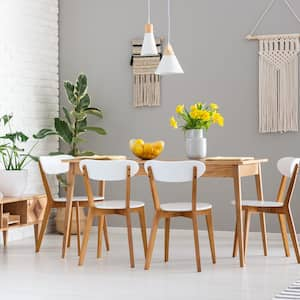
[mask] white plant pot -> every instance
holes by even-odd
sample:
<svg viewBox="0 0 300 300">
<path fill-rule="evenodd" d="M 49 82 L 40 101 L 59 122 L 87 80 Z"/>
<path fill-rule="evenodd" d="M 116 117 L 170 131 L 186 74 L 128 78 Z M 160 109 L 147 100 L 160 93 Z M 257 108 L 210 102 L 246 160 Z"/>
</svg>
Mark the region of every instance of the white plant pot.
<svg viewBox="0 0 300 300">
<path fill-rule="evenodd" d="M 187 154 L 188 159 L 198 159 L 203 158 L 207 156 L 207 141 L 205 137 L 204 139 L 203 133 L 203 129 L 191 129 L 185 131 L 186 155 Z"/>
<path fill-rule="evenodd" d="M 9 197 L 19 197 L 23 195 L 26 188 L 28 175 L 28 171 L 26 170 L 6 170 L 0 169 L 0 191 L 4 196 Z"/>
</svg>

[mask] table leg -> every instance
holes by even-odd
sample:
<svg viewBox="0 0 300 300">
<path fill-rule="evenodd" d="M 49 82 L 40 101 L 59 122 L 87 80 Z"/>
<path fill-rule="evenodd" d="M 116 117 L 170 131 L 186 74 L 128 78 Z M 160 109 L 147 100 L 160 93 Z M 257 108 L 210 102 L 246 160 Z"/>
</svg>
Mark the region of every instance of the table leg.
<svg viewBox="0 0 300 300">
<path fill-rule="evenodd" d="M 74 164 L 70 164 L 70 168 L 67 177 L 67 189 L 66 202 L 64 226 L 65 230 L 64 231 L 63 241 L 62 250 L 62 258 L 64 258 L 66 254 L 66 252 L 70 231 L 71 222 L 72 202 L 74 190 L 75 177 L 75 173 Z"/>
<path fill-rule="evenodd" d="M 262 238 L 263 244 L 264 254 L 266 257 L 268 253 L 267 244 L 267 237 L 266 228 L 265 215 L 264 213 L 260 213 L 260 222 Z M 259 171 L 257 175 L 255 175 L 256 188 L 257 192 L 257 199 L 261 201 L 263 201 L 263 193 L 262 180 L 261 171 L 261 167 L 259 164 L 258 169 L 259 167 Z"/>
<path fill-rule="evenodd" d="M 239 166 L 236 166 L 235 170 L 234 179 L 235 202 L 236 212 L 236 219 L 237 233 L 239 248 L 240 263 L 240 267 L 244 267 L 245 265 L 244 247 L 243 226 L 242 214 L 241 199 L 241 179 L 239 171 Z"/>
</svg>

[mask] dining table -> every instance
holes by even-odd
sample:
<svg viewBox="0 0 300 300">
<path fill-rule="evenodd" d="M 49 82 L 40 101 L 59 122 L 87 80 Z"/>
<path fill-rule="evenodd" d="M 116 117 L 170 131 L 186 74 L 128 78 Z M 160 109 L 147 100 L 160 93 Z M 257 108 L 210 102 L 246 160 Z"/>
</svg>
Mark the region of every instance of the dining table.
<svg viewBox="0 0 300 300">
<path fill-rule="evenodd" d="M 265 158 L 243 157 L 209 157 L 200 160 L 205 164 L 206 168 L 205 173 L 201 176 L 211 178 L 233 178 L 233 188 L 235 196 L 236 232 L 238 243 L 240 268 L 245 266 L 244 239 L 243 225 L 242 204 L 242 196 L 241 179 L 244 177 L 254 176 L 257 196 L 257 200 L 263 201 L 263 191 L 261 165 L 269 160 Z M 80 157 L 76 157 L 71 159 L 63 160 L 65 163 L 69 163 L 69 170 L 67 176 L 66 206 L 65 213 L 64 230 L 62 250 L 62 257 L 65 258 L 69 238 L 71 222 L 73 196 L 76 176 L 82 176 L 82 175 L 79 165 L 81 160 L 85 159 L 108 160 L 113 160 L 126 159 L 126 156 L 108 155 L 96 155 L 98 156 Z M 260 221 L 264 250 L 264 254 L 267 255 L 266 225 L 264 213 L 260 213 Z M 145 161 L 135 159 L 139 165 L 139 169 L 136 176 L 147 176 L 144 166 Z"/>
</svg>

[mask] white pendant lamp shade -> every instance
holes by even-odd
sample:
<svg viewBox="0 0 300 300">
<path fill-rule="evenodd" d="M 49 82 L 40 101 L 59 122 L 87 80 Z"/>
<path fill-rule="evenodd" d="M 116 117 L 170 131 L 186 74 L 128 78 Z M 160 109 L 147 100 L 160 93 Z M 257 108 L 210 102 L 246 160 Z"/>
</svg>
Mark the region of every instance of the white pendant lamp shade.
<svg viewBox="0 0 300 300">
<path fill-rule="evenodd" d="M 170 0 L 168 0 L 168 42 L 163 54 L 163 56 L 154 74 L 161 75 L 162 75 L 183 74 L 184 72 L 176 57 L 172 47 L 170 43 L 171 30 L 171 23 L 170 4 Z"/>
<path fill-rule="evenodd" d="M 158 67 L 155 72 L 155 74 L 160 75 L 183 74 L 184 72 L 181 66 L 178 61 L 176 56 L 170 44 L 168 44 L 165 50 L 162 58 Z"/>
<path fill-rule="evenodd" d="M 155 39 L 153 32 L 153 24 L 148 23 L 148 24 L 145 25 L 145 31 L 143 43 L 141 51 L 141 55 L 143 56 L 147 56 L 158 55 Z"/>
</svg>

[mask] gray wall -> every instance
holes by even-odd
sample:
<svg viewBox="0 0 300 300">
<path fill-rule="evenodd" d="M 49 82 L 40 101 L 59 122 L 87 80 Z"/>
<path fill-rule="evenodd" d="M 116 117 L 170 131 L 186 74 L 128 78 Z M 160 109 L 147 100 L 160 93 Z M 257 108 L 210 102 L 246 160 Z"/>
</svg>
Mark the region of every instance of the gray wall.
<svg viewBox="0 0 300 300">
<path fill-rule="evenodd" d="M 263 179 L 265 198 L 271 199 L 275 196 L 279 178 L 275 168 L 277 160 L 283 156 L 300 156 L 300 146 L 299 133 L 275 134 L 258 134 L 258 68 L 257 45 L 256 41 L 248 42 L 244 38 L 270 0 L 229 0 L 225 1 L 213 0 L 172 0 L 172 44 L 185 72 L 184 75 L 166 77 L 162 79 L 161 107 L 155 108 L 132 108 L 132 71 L 129 65 L 131 39 L 142 36 L 146 16 L 145 1 L 137 0 L 118 1 L 114 0 L 60 0 L 60 72 L 62 80 L 69 79 L 74 80 L 78 72 L 85 72 L 89 77 L 89 93 L 93 98 L 94 104 L 103 108 L 105 116 L 102 124 L 108 131 L 108 136 L 98 138 L 91 134 L 86 147 L 102 153 L 131 155 L 128 146 L 128 139 L 139 136 L 148 141 L 163 139 L 166 143 L 166 148 L 161 158 L 184 158 L 184 147 L 183 132 L 169 128 L 168 121 L 178 103 L 183 103 L 188 106 L 197 101 L 213 101 L 219 104 L 225 117 L 225 128 L 210 128 L 208 135 L 208 155 L 213 156 L 218 155 L 267 157 L 271 161 L 263 166 Z M 232 180 L 228 179 L 203 179 L 200 185 L 200 200 L 213 203 L 215 226 L 217 230 L 232 230 L 234 222 L 234 211 L 230 203 L 233 198 Z M 299 32 L 300 26 L 284 6 L 283 1 L 278 1 L 259 29 L 259 33 L 276 33 Z M 148 224 L 151 224 L 153 212 L 149 186 L 147 178 L 135 178 L 133 184 L 133 199 L 145 201 L 146 205 Z M 153 21 L 157 35 L 166 37 L 166 1 L 152 0 Z M 189 198 L 189 186 L 177 187 L 164 186 L 160 187 L 163 201 L 174 200 L 180 201 Z M 300 195 L 298 187 L 293 203 L 296 226 L 300 233 Z M 254 179 L 245 179 L 243 185 L 244 197 L 255 197 Z M 108 186 L 108 195 L 114 197 L 123 197 L 122 185 L 118 184 L 112 188 Z M 267 223 L 269 231 L 278 231 L 277 218 L 270 216 Z M 188 220 L 178 220 L 174 226 L 190 228 L 191 224 Z M 121 217 L 110 220 L 111 225 L 123 225 L 124 221 Z M 292 1 L 296 10 L 300 16 L 300 1 Z M 65 105 L 65 97 L 62 92 L 61 104 Z M 258 222 L 254 222 L 253 231 L 258 229 Z M 84 192 L 83 186 L 79 184 L 78 189 Z"/>
</svg>

